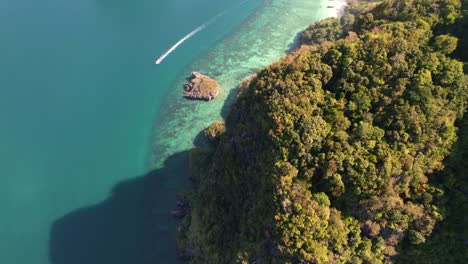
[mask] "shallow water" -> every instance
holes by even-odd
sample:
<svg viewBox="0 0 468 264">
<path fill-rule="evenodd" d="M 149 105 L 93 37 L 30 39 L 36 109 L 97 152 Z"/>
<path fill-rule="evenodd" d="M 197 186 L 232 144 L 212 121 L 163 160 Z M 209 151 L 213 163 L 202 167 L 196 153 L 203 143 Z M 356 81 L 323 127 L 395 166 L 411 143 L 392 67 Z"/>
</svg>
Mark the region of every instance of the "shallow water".
<svg viewBox="0 0 468 264">
<path fill-rule="evenodd" d="M 153 145 L 153 154 L 150 158 L 151 166 L 158 168 L 166 158 L 172 154 L 192 148 L 194 136 L 214 121 L 222 119 L 234 97 L 239 84 L 246 78 L 257 71 L 284 56 L 291 47 L 298 32 L 306 28 L 309 24 L 330 14 L 330 10 L 324 8 L 327 1 L 293 0 L 274 0 L 270 1 L 263 1 L 258 10 L 253 14 L 238 28 L 220 41 L 210 50 L 204 54 L 183 70 L 175 82 L 171 84 L 170 92 L 155 126 Z M 220 94 L 215 100 L 208 102 L 190 101 L 181 97 L 181 87 L 191 71 L 197 71 L 210 76 L 218 81 L 223 89 Z"/>
<path fill-rule="evenodd" d="M 6 0 L 0 2 L 1 63 L 0 68 L 0 182 L 0 263 L 30 264 L 84 264 L 127 264 L 176 262 L 174 241 L 176 224 L 168 212 L 174 207 L 176 193 L 187 188 L 187 153 L 199 131 L 220 117 L 240 81 L 258 69 L 281 57 L 294 39 L 295 33 L 329 12 L 319 1 L 293 0 L 250 0 L 239 6 L 240 1 L 188 0 L 155 1 L 151 0 L 106 0 L 60 1 Z M 188 101 L 181 97 L 183 81 L 193 69 L 215 77 L 222 85 L 222 94 L 212 102 Z M 153 65 L 155 60 L 182 37 L 224 10 L 229 10 L 215 22 L 182 44 L 159 65 Z"/>
</svg>

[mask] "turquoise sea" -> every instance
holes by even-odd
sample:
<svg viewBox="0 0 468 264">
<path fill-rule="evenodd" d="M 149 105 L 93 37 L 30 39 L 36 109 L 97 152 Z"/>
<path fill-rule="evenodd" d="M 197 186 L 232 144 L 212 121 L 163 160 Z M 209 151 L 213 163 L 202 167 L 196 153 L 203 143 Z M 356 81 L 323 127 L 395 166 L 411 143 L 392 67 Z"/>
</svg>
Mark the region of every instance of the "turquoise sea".
<svg viewBox="0 0 468 264">
<path fill-rule="evenodd" d="M 85 0 L 77 1 L 55 0 L 1 0 L 0 5 L 0 214 L 0 263 L 23 264 L 108 264 L 176 263 L 175 235 L 177 222 L 169 215 L 176 202 L 176 194 L 189 187 L 187 167 L 187 154 L 201 130 L 215 120 L 222 119 L 232 101 L 237 87 L 244 78 L 281 57 L 291 46 L 297 33 L 311 23 L 332 14 L 326 8 L 328 0 L 244 0 L 232 1 L 196 0 Z M 218 79 L 222 87 L 222 93 L 212 102 L 189 101 L 182 98 L 182 83 L 193 69 Z M 217 19 L 180 45 L 159 65 L 154 64 L 155 60 L 183 37 L 218 14 Z"/>
</svg>

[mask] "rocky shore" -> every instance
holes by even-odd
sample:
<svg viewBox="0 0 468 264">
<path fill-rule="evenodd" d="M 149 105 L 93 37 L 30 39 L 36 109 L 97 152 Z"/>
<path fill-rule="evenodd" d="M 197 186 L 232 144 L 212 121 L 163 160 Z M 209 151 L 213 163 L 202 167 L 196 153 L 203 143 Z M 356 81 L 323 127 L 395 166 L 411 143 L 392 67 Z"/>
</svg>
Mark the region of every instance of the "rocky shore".
<svg viewBox="0 0 468 264">
<path fill-rule="evenodd" d="M 184 96 L 190 99 L 205 100 L 209 101 L 215 98 L 219 94 L 220 90 L 220 85 L 216 81 L 209 77 L 198 72 L 192 72 L 190 79 L 184 84 Z"/>
</svg>

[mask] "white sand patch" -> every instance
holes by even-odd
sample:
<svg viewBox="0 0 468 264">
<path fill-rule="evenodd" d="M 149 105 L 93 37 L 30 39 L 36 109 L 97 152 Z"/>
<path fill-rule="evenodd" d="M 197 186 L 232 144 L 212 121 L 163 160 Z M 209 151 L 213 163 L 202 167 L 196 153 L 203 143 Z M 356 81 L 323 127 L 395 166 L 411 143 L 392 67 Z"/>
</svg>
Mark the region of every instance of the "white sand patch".
<svg viewBox="0 0 468 264">
<path fill-rule="evenodd" d="M 326 9 L 325 13 L 326 12 L 327 17 L 340 17 L 343 15 L 344 9 L 347 3 L 347 1 L 345 0 L 323 0 L 322 3 L 322 4 Z"/>
</svg>

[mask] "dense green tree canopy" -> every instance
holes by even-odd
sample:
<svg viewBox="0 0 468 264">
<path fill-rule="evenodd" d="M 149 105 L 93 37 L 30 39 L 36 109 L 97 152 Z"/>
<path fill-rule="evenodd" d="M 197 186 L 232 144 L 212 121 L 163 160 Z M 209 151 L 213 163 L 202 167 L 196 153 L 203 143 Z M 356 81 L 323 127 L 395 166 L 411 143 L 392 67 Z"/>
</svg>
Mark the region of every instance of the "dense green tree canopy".
<svg viewBox="0 0 468 264">
<path fill-rule="evenodd" d="M 197 263 L 380 263 L 393 261 L 403 245 L 408 248 L 424 245 L 438 223 L 445 215 L 444 203 L 447 187 L 443 180 L 444 158 L 449 155 L 457 138 L 456 122 L 462 118 L 466 108 L 467 86 L 462 63 L 448 56 L 457 48 L 457 38 L 447 32 L 435 33 L 435 27 L 446 27 L 457 20 L 460 14 L 460 2 L 456 0 L 428 1 L 416 0 L 410 1 L 390 0 L 378 5 L 372 2 L 360 6 L 352 0 L 341 20 L 329 19 L 314 24 L 300 35 L 304 45 L 294 53 L 261 71 L 243 84 L 225 124 L 215 123 L 205 133 L 215 145 L 214 151 L 193 150 L 192 161 L 196 190 L 189 195 L 191 211 L 180 227 L 179 244 L 181 254 Z"/>
</svg>

